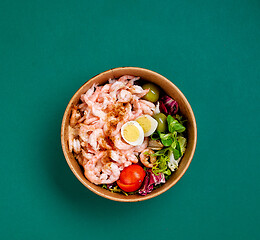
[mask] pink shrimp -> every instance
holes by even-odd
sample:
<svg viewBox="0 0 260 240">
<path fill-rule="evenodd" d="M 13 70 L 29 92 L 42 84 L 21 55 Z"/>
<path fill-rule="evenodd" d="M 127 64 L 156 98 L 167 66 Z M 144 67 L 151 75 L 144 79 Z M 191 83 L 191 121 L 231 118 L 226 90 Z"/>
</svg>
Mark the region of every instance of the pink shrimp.
<svg viewBox="0 0 260 240">
<path fill-rule="evenodd" d="M 133 83 L 141 78 L 140 77 L 135 77 L 131 79 L 128 84 L 129 84 L 130 86 L 135 84 Z"/>
<path fill-rule="evenodd" d="M 149 89 L 144 89 L 140 86 L 136 85 L 134 85 L 130 87 L 129 91 L 133 94 L 139 98 L 143 97 L 145 95 L 149 92 Z"/>
<path fill-rule="evenodd" d="M 72 111 L 70 121 L 70 125 L 73 127 L 76 125 L 81 116 L 79 112 L 78 113 L 77 108 L 75 105 L 72 109 Z"/>
<path fill-rule="evenodd" d="M 144 114 L 153 115 L 153 113 L 155 110 L 155 105 L 151 102 L 144 100 L 139 100 L 140 106 Z"/>
<path fill-rule="evenodd" d="M 92 86 L 85 94 L 81 95 L 81 98 L 84 97 L 82 98 L 89 97 L 92 95 L 93 95 L 95 89 L 97 85 L 98 84 L 93 84 Z M 82 101 L 84 100 L 82 99 L 81 99 Z"/>
<path fill-rule="evenodd" d="M 131 101 L 132 97 L 132 95 L 129 91 L 125 90 L 121 90 L 118 95 L 118 102 L 126 103 Z"/>
<path fill-rule="evenodd" d="M 135 76 L 127 75 L 125 75 L 121 77 L 117 80 L 120 82 L 122 82 L 126 84 L 128 83 L 128 79 L 129 80 L 135 79 Z"/>
<path fill-rule="evenodd" d="M 94 156 L 94 154 L 85 152 L 85 150 L 84 149 L 80 150 L 82 151 L 82 155 L 84 160 L 83 161 L 83 162 L 85 165 L 87 161 L 91 160 Z"/>
<path fill-rule="evenodd" d="M 144 141 L 141 145 L 137 146 L 136 146 L 132 149 L 134 153 L 139 153 L 143 151 L 143 150 L 147 148 L 149 140 L 149 139 L 150 138 L 146 137 L 145 136 Z"/>
<path fill-rule="evenodd" d="M 101 92 L 101 88 L 99 87 L 100 88 L 97 87 L 94 93 L 94 94 L 89 97 L 88 97 L 90 101 L 95 102 L 96 102 L 97 98 L 98 100 L 99 95 Z"/>
<path fill-rule="evenodd" d="M 143 164 L 144 166 L 148 168 L 152 168 L 154 164 L 156 161 L 156 156 L 151 155 L 155 153 L 154 152 L 152 149 L 146 148 L 148 149 L 143 150 L 140 155 L 140 160 Z M 149 160 L 151 161 L 148 161 Z"/>
<path fill-rule="evenodd" d="M 118 81 L 114 83 L 113 83 L 111 87 L 110 88 L 110 93 L 113 92 L 115 92 L 120 89 L 125 87 L 125 84 L 122 82 Z"/>
<path fill-rule="evenodd" d="M 98 105 L 97 104 L 93 104 L 92 107 L 92 111 L 93 115 L 98 117 L 102 119 L 105 119 L 106 117 L 106 113 L 100 109 Z"/>
<path fill-rule="evenodd" d="M 135 154 L 134 156 L 133 150 L 132 152 L 128 152 L 126 155 L 127 160 L 133 163 L 137 163 L 138 162 L 138 158 L 137 158 Z"/>
<path fill-rule="evenodd" d="M 126 157 L 123 155 L 117 150 L 111 150 L 110 153 L 110 158 L 114 161 L 118 163 L 116 164 L 122 165 L 125 160 L 126 162 Z"/>
<path fill-rule="evenodd" d="M 138 101 L 141 101 L 139 102 L 148 106 L 153 109 L 155 109 L 155 107 L 154 103 L 151 102 L 146 100 L 141 99 Z"/>
<path fill-rule="evenodd" d="M 140 116 L 141 116 L 142 112 L 142 109 L 140 105 L 139 100 L 135 97 L 133 97 L 133 105 L 134 111 L 131 112 L 131 117 L 130 115 L 129 120 L 133 120 Z"/>
<path fill-rule="evenodd" d="M 153 115 L 153 110 L 148 106 L 142 103 L 140 103 L 140 107 L 142 110 L 142 112 L 143 114 L 147 114 L 151 116 Z"/>
<path fill-rule="evenodd" d="M 102 137 L 104 134 L 103 130 L 101 129 L 95 129 L 91 134 L 89 137 L 89 143 L 93 148 L 93 149 L 97 151 L 99 149 L 98 138 Z"/>
<path fill-rule="evenodd" d="M 112 84 L 108 84 L 104 85 L 101 89 L 101 93 L 109 93 L 110 89 L 110 88 Z"/>
<path fill-rule="evenodd" d="M 100 159 L 106 155 L 107 154 L 103 151 L 102 151 L 97 154 L 90 160 L 84 165 L 84 173 L 87 179 L 93 183 L 97 185 L 102 183 L 102 179 L 101 181 L 100 176 L 101 167 L 97 168 L 97 164 Z"/>
<path fill-rule="evenodd" d="M 84 124 L 88 125 L 91 124 L 96 121 L 100 119 L 97 117 L 91 117 L 93 118 L 89 118 L 84 121 Z"/>
<path fill-rule="evenodd" d="M 116 163 L 110 162 L 106 164 L 102 167 L 102 172 L 100 176 L 100 180 L 102 184 L 110 184 L 118 180 L 120 176 L 120 170 Z"/>
</svg>

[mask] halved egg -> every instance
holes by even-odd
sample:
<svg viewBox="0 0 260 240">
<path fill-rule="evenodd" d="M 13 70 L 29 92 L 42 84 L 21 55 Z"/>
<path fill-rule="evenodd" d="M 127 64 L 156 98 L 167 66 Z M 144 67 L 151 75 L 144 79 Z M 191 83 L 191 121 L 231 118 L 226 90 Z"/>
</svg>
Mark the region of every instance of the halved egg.
<svg viewBox="0 0 260 240">
<path fill-rule="evenodd" d="M 143 129 L 144 133 L 144 136 L 147 137 L 151 135 L 153 133 L 154 133 L 158 125 L 158 123 L 154 118 L 149 115 L 143 115 L 139 117 L 134 121 L 137 121 Z"/>
<path fill-rule="evenodd" d="M 129 144 L 135 146 L 140 145 L 143 143 L 144 139 L 144 133 L 143 129 L 138 122 L 134 121 L 129 121 L 122 126 L 121 130 L 121 134 L 124 140 Z"/>
</svg>

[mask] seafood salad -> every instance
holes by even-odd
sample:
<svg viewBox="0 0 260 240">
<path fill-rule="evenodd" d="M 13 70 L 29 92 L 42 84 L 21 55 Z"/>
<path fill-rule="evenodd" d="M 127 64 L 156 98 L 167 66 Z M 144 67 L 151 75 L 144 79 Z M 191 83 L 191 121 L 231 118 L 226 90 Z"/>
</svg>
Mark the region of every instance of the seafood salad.
<svg viewBox="0 0 260 240">
<path fill-rule="evenodd" d="M 126 75 L 116 79 L 110 79 L 103 85 L 98 85 L 94 84 L 86 93 L 82 94 L 78 103 L 72 107 L 69 126 L 69 151 L 72 153 L 84 170 L 85 177 L 91 182 L 101 187 L 113 192 L 119 192 L 126 195 L 133 194 L 145 195 L 164 184 L 171 175 L 177 168 L 186 148 L 185 122 L 178 113 L 178 103 L 173 99 L 164 93 L 157 85 L 147 82 L 139 77 Z"/>
</svg>

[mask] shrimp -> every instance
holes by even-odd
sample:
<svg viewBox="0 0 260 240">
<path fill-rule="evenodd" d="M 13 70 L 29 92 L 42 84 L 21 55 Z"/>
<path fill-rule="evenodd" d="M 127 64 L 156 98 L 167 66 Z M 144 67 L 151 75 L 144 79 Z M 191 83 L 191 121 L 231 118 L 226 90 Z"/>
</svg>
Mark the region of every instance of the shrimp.
<svg viewBox="0 0 260 240">
<path fill-rule="evenodd" d="M 131 101 L 132 99 L 132 95 L 129 91 L 125 90 L 121 90 L 119 94 L 118 95 L 118 102 L 126 103 Z"/>
<path fill-rule="evenodd" d="M 135 156 L 133 152 L 128 152 L 126 155 L 127 160 L 133 163 L 137 163 L 138 162 L 138 158 Z"/>
<path fill-rule="evenodd" d="M 135 98 L 137 97 L 133 98 L 133 106 L 135 110 L 131 112 L 131 117 L 130 115 L 129 120 L 133 120 L 140 116 L 142 113 L 142 109 L 139 102 L 137 98 Z"/>
<path fill-rule="evenodd" d="M 86 93 L 81 95 L 81 100 L 84 101 L 82 100 L 86 97 L 91 97 L 89 96 L 93 95 L 95 89 L 97 85 L 95 84 L 92 85 L 92 86 Z"/>
<path fill-rule="evenodd" d="M 88 125 L 80 124 L 79 135 L 82 134 L 86 134 L 91 131 L 94 131 L 96 129 L 94 125 Z"/>
<path fill-rule="evenodd" d="M 134 82 L 140 79 L 140 77 L 135 77 L 131 79 L 128 84 L 130 85 L 134 85 Z"/>
<path fill-rule="evenodd" d="M 108 144 L 108 143 L 104 137 L 99 137 L 98 139 L 98 143 L 100 147 L 104 149 L 108 149 L 108 150 L 113 148 Z"/>
<path fill-rule="evenodd" d="M 148 168 L 152 168 L 154 163 L 156 162 L 156 156 L 151 155 L 155 153 L 154 152 L 153 150 L 148 148 L 148 149 L 143 150 L 140 155 L 140 160 L 143 164 L 144 166 Z M 150 158 L 150 162 L 148 161 Z"/>
<path fill-rule="evenodd" d="M 123 154 L 122 155 L 120 151 L 116 150 L 111 150 L 109 154 L 109 157 L 119 165 L 122 165 L 126 160 L 126 158 Z"/>
<path fill-rule="evenodd" d="M 140 101 L 139 99 L 140 103 L 144 104 L 153 109 L 155 109 L 156 108 L 154 104 L 154 103 L 151 102 L 146 100 L 140 99 Z"/>
<path fill-rule="evenodd" d="M 117 124 L 115 131 L 112 132 L 111 135 L 114 136 L 118 134 L 119 134 L 120 131 L 124 123 L 126 123 L 131 116 L 131 104 L 129 103 L 127 103 L 125 107 L 125 113 L 123 119 L 118 123 Z"/>
<path fill-rule="evenodd" d="M 81 103 L 79 106 L 78 104 L 78 109 L 81 111 L 83 111 L 87 110 L 87 104 L 85 102 Z"/>
<path fill-rule="evenodd" d="M 101 92 L 101 88 L 99 87 L 100 88 L 96 87 L 96 91 L 95 91 L 93 95 L 92 93 L 92 95 L 88 97 L 90 101 L 95 102 L 96 102 L 97 98 L 98 100 L 99 95 Z"/>
<path fill-rule="evenodd" d="M 133 149 L 134 153 L 138 153 L 143 151 L 143 150 L 147 148 L 149 142 L 149 138 L 147 136 L 146 138 L 145 136 L 144 141 L 141 145 L 137 146 L 136 145 Z"/>
<path fill-rule="evenodd" d="M 150 115 L 151 117 L 153 114 L 153 109 L 152 109 L 147 105 L 143 103 L 140 103 L 140 107 L 143 113 L 146 114 Z"/>
<path fill-rule="evenodd" d="M 75 129 L 70 126 L 69 125 L 68 133 L 69 151 L 72 152 L 74 148 L 74 140 L 76 136 L 77 138 L 78 133 L 78 129 Z"/>
<path fill-rule="evenodd" d="M 86 118 L 85 114 L 84 116 L 79 119 L 77 123 L 79 123 L 83 122 Z"/>
<path fill-rule="evenodd" d="M 155 109 L 155 105 L 152 103 L 148 101 L 144 100 L 139 100 L 140 106 L 144 114 L 154 115 L 153 114 L 153 113 Z"/>
<path fill-rule="evenodd" d="M 126 84 L 128 83 L 128 80 L 132 80 L 136 78 L 135 76 L 129 75 L 125 75 L 121 77 L 117 80 L 120 82 L 122 82 Z M 138 80 L 137 78 L 136 80 Z"/>
<path fill-rule="evenodd" d="M 108 83 L 109 81 L 109 84 L 113 83 L 117 81 L 118 80 L 109 78 Z"/>
<path fill-rule="evenodd" d="M 105 119 L 106 115 L 106 113 L 101 110 L 98 106 L 97 104 L 93 105 L 92 106 L 92 111 L 93 115 L 98 117 L 102 119 Z"/>
<path fill-rule="evenodd" d="M 108 84 L 104 85 L 101 89 L 101 93 L 108 93 L 112 84 Z"/>
<path fill-rule="evenodd" d="M 70 120 L 70 124 L 73 128 L 77 123 L 78 121 L 81 116 L 79 112 L 78 113 L 77 108 L 75 105 L 72 109 L 72 111 Z"/>
<path fill-rule="evenodd" d="M 131 86 L 129 90 L 131 93 L 135 95 L 139 98 L 143 97 L 145 95 L 149 92 L 149 89 L 144 89 L 140 86 L 136 85 L 132 85 L 134 86 Z"/>
<path fill-rule="evenodd" d="M 101 151 L 98 153 L 90 160 L 84 165 L 84 173 L 87 179 L 93 183 L 97 185 L 100 184 L 102 184 L 102 180 L 100 178 L 100 173 L 102 165 L 98 164 L 97 164 L 100 159 L 105 156 L 106 153 L 103 151 Z M 98 167 L 96 166 L 99 165 Z"/>
<path fill-rule="evenodd" d="M 84 124 L 88 125 L 91 124 L 96 121 L 100 119 L 97 117 L 91 117 L 93 118 L 86 119 L 84 122 Z"/>
<path fill-rule="evenodd" d="M 99 138 L 102 136 L 103 136 L 103 130 L 101 129 L 97 129 L 93 131 L 89 137 L 89 143 L 93 148 L 96 152 L 99 148 L 98 139 Z"/>
<path fill-rule="evenodd" d="M 102 169 L 102 174 L 100 176 L 100 180 L 102 184 L 110 184 L 118 180 L 120 176 L 120 170 L 116 163 L 110 162 L 106 164 L 105 164 Z"/>
<path fill-rule="evenodd" d="M 114 83 L 113 83 L 111 87 L 110 88 L 110 93 L 113 92 L 115 92 L 120 89 L 125 87 L 125 84 L 122 82 L 118 81 Z"/>
<path fill-rule="evenodd" d="M 81 149 L 80 141 L 78 139 L 74 139 L 73 142 L 73 148 L 75 153 L 80 153 Z"/>
<path fill-rule="evenodd" d="M 94 157 L 94 154 L 88 153 L 87 154 L 83 148 L 82 151 L 82 155 L 85 159 L 90 160 Z"/>
<path fill-rule="evenodd" d="M 143 88 L 142 87 L 137 85 L 134 85 L 130 87 L 129 91 L 134 94 L 138 94 L 143 92 Z"/>
</svg>

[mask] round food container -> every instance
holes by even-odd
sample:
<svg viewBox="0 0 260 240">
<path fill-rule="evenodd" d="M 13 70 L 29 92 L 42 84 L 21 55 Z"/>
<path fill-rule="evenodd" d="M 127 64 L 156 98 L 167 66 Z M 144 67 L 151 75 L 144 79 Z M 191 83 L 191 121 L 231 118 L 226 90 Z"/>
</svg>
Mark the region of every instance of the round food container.
<svg viewBox="0 0 260 240">
<path fill-rule="evenodd" d="M 93 192 L 105 198 L 116 201 L 127 202 L 132 202 L 141 201 L 153 198 L 163 193 L 168 190 L 176 184 L 184 174 L 189 166 L 193 157 L 195 151 L 197 139 L 197 128 L 195 118 L 191 107 L 185 96 L 183 94 L 173 83 L 163 76 L 153 71 L 146 69 L 135 67 L 120 67 L 118 68 L 114 68 L 99 74 L 89 80 L 82 86 L 78 90 L 70 100 L 64 114 L 61 129 L 61 142 L 64 155 L 69 166 L 74 174 L 83 185 Z M 187 140 L 187 144 L 185 153 L 180 162 L 178 168 L 163 185 L 144 196 L 135 194 L 127 196 L 121 193 L 114 193 L 107 190 L 98 185 L 91 183 L 84 175 L 83 169 L 79 164 L 77 160 L 69 150 L 68 141 L 69 121 L 73 107 L 78 103 L 80 98 L 93 84 L 97 84 L 101 85 L 106 83 L 109 79 L 118 78 L 124 75 L 130 75 L 137 76 L 146 81 L 156 84 L 168 95 L 178 102 L 179 108 L 179 115 L 183 116 L 183 118 L 187 120 L 186 124 Z"/>
</svg>

